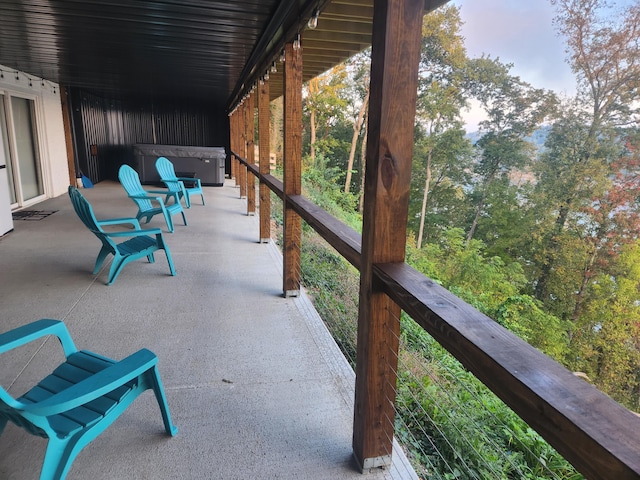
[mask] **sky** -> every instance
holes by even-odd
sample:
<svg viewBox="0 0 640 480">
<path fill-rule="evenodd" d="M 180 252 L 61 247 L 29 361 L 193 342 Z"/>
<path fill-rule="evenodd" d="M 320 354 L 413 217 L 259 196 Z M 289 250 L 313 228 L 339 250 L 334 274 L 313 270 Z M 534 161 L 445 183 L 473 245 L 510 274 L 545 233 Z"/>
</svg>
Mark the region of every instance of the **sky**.
<svg viewBox="0 0 640 480">
<path fill-rule="evenodd" d="M 463 23 L 462 32 L 469 57 L 479 57 L 484 53 L 494 58 L 498 57 L 503 63 L 513 63 L 512 73 L 537 88 L 551 89 L 561 96 L 565 95 L 572 96 L 575 92 L 575 77 L 565 60 L 567 56 L 563 39 L 556 32 L 552 23 L 554 15 L 554 8 L 548 0 L 453 0 L 451 4 L 460 7 L 460 13 Z M 483 117 L 478 109 L 474 108 L 464 116 L 468 131 L 477 130 L 477 122 Z"/>
</svg>

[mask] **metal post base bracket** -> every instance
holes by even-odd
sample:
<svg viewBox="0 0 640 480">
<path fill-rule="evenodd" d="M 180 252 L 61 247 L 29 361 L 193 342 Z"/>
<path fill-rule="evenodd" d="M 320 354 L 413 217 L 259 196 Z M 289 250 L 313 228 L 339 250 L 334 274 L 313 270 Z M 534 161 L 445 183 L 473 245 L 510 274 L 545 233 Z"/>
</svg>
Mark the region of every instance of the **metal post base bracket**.
<svg viewBox="0 0 640 480">
<path fill-rule="evenodd" d="M 360 467 L 361 473 L 367 473 L 370 469 L 381 468 L 389 468 L 392 464 L 392 455 L 386 455 L 377 457 L 367 458 L 363 461 L 361 465 L 359 459 L 354 455 L 356 461 Z"/>
</svg>

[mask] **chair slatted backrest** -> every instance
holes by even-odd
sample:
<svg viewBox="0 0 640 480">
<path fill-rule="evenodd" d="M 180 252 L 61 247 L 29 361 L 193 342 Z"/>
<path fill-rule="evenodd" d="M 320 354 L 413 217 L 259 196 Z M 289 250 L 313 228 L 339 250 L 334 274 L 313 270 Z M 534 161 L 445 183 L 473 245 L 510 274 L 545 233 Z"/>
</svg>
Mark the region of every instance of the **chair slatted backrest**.
<svg viewBox="0 0 640 480">
<path fill-rule="evenodd" d="M 158 157 L 155 165 L 161 180 L 170 192 L 179 192 L 184 194 L 184 186 L 177 177 L 175 172 L 173 163 L 165 157 Z"/>
<path fill-rule="evenodd" d="M 116 244 L 109 238 L 105 234 L 97 219 L 89 202 L 75 186 L 69 186 L 68 191 L 72 204 L 76 213 L 86 227 L 100 239 L 104 246 L 113 252 L 117 249 Z"/>
<path fill-rule="evenodd" d="M 156 168 L 160 176 L 163 181 L 173 180 L 178 181 L 175 172 L 174 167 L 172 162 L 165 157 L 159 157 L 156 161 Z"/>
<path fill-rule="evenodd" d="M 91 206 L 84 196 L 80 192 L 76 187 L 70 186 L 68 190 L 72 204 L 78 216 L 88 229 L 94 232 L 103 232 L 94 214 Z"/>
<path fill-rule="evenodd" d="M 145 198 L 135 198 L 138 197 L 147 197 L 149 193 L 144 190 L 141 184 L 138 173 L 128 165 L 124 164 L 119 169 L 118 177 L 120 182 L 128 195 L 139 207 L 140 211 L 145 212 L 153 209 L 154 208 L 151 201 Z"/>
</svg>

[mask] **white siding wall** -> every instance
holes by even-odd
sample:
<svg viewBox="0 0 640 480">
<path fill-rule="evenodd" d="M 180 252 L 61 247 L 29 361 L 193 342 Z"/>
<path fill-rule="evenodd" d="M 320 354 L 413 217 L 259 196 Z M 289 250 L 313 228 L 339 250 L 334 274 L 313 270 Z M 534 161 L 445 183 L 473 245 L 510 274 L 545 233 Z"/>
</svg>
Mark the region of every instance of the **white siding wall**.
<svg viewBox="0 0 640 480">
<path fill-rule="evenodd" d="M 43 85 L 42 79 L 18 71 L 16 79 L 16 70 L 0 65 L 0 72 L 4 78 L 0 78 L 0 93 L 20 95 L 35 100 L 39 146 L 45 194 L 46 198 L 52 198 L 66 193 L 69 182 L 69 176 L 60 97 L 60 89 L 58 85 L 45 80 Z"/>
</svg>

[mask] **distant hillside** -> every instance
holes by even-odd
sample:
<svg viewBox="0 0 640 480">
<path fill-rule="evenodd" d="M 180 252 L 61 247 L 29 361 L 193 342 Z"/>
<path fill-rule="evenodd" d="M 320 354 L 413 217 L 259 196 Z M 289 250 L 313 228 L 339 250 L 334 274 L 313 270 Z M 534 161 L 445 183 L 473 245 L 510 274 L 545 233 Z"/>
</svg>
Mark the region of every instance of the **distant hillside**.
<svg viewBox="0 0 640 480">
<path fill-rule="evenodd" d="M 534 133 L 530 136 L 524 139 L 532 143 L 537 146 L 538 150 L 542 149 L 551 128 L 550 126 L 545 126 L 540 128 L 533 132 Z M 467 138 L 474 144 L 481 138 L 482 132 L 476 131 L 465 134 Z"/>
</svg>

